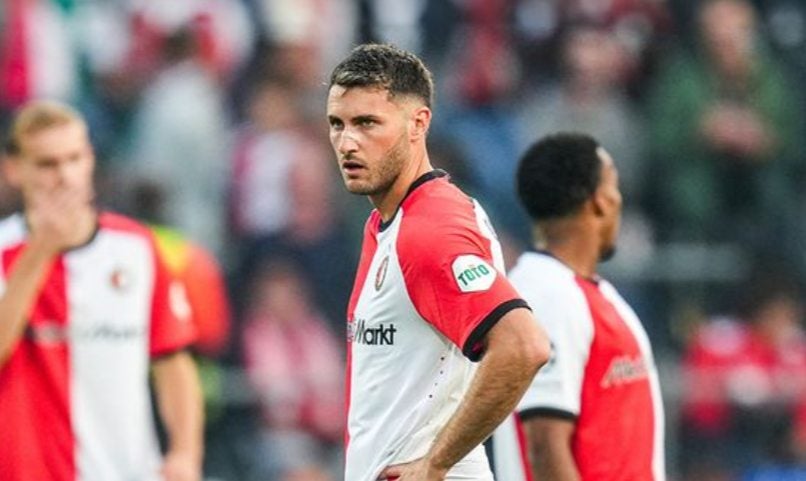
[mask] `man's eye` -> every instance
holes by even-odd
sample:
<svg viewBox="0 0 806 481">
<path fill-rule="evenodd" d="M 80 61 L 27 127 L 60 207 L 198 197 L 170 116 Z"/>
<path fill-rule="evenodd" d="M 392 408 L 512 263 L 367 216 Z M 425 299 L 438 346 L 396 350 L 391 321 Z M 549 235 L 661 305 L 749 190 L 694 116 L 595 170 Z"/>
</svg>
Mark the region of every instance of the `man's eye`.
<svg viewBox="0 0 806 481">
<path fill-rule="evenodd" d="M 376 122 L 372 119 L 363 119 L 360 121 L 360 125 L 366 127 L 374 125 Z"/>
</svg>

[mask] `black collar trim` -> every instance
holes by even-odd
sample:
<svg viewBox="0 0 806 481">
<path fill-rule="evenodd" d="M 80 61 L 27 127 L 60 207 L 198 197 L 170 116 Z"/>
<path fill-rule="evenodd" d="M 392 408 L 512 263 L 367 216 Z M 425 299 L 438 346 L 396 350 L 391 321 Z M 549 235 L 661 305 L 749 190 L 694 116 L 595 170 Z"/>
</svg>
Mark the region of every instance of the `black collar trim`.
<svg viewBox="0 0 806 481">
<path fill-rule="evenodd" d="M 441 169 L 435 169 L 424 174 L 415 180 L 410 186 L 391 218 L 387 222 L 381 221 L 379 225 L 379 231 L 382 232 L 388 228 L 394 221 L 401 205 L 412 192 L 424 184 L 432 180 L 448 176 L 447 172 Z"/>
</svg>

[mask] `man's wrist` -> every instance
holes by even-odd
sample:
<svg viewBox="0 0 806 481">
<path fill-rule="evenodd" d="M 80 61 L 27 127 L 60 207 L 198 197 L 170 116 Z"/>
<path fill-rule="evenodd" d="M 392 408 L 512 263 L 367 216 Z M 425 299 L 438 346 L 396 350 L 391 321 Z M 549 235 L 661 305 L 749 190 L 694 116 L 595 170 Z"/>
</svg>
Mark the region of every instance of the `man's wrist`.
<svg viewBox="0 0 806 481">
<path fill-rule="evenodd" d="M 439 459 L 439 457 L 433 453 L 429 453 L 424 459 L 424 463 L 427 469 L 429 475 L 429 479 L 431 479 L 431 476 L 439 476 L 439 479 L 443 479 L 445 477 L 452 466 L 448 465 L 444 460 Z"/>
<path fill-rule="evenodd" d="M 195 464 L 201 464 L 203 456 L 203 452 L 202 448 L 180 447 L 173 447 L 168 449 L 165 457 L 179 458 L 184 459 Z"/>
</svg>

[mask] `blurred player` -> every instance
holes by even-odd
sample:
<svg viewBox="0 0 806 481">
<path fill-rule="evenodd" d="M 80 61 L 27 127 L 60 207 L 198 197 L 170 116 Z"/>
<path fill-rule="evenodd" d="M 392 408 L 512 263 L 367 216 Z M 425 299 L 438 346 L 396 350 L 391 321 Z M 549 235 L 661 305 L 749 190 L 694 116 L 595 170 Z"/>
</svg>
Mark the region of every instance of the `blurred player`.
<svg viewBox="0 0 806 481">
<path fill-rule="evenodd" d="M 496 478 L 502 481 L 641 480 L 664 480 L 663 412 L 657 375 L 648 338 L 635 313 L 608 282 L 597 275 L 597 264 L 613 255 L 619 227 L 622 203 L 616 166 L 609 154 L 587 135 L 559 134 L 547 137 L 531 147 L 522 158 L 516 177 L 520 200 L 533 220 L 537 250 L 523 254 L 510 274 L 510 279 L 534 310 L 536 318 L 546 327 L 553 346 L 552 360 L 538 374 L 518 407 L 519 425 L 517 417 L 500 426 L 493 443 Z M 531 460 L 531 473 L 523 456 L 527 454 Z"/>
<path fill-rule="evenodd" d="M 348 421 L 345 480 L 354 481 L 396 479 L 400 481 L 453 480 L 489 481 L 493 479 L 481 443 L 515 406 L 536 371 L 548 358 L 549 344 L 526 305 L 504 277 L 500 247 L 482 207 L 450 183 L 444 172 L 431 167 L 425 143 L 431 119 L 432 82 L 430 73 L 416 56 L 388 45 L 365 45 L 357 47 L 331 74 L 327 109 L 331 140 L 346 187 L 353 194 L 368 195 L 375 208 L 367 221 L 361 258 L 348 311 Z"/>
<path fill-rule="evenodd" d="M 96 210 L 92 182 L 94 157 L 84 120 L 74 110 L 57 103 L 33 102 L 21 110 L 13 123 L 9 142 L 15 148 L 5 166 L 10 183 L 22 192 L 24 211 L 0 222 L 0 365 L 0 481 L 90 481 L 137 480 L 198 481 L 201 475 L 202 439 L 201 397 L 195 367 L 183 348 L 193 341 L 194 332 L 183 286 L 171 278 L 158 255 L 149 229 L 122 216 Z M 149 367 L 153 368 L 156 397 L 168 436 L 167 454 L 162 459 L 154 430 L 149 393 Z"/>
</svg>

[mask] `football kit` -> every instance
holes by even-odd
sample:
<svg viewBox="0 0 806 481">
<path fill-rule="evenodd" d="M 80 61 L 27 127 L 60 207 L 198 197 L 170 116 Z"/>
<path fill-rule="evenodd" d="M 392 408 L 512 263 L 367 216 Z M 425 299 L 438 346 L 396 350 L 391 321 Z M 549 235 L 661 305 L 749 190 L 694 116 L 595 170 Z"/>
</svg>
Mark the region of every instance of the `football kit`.
<svg viewBox="0 0 806 481">
<path fill-rule="evenodd" d="M 538 322 L 545 327 L 552 344 L 552 355 L 548 363 L 540 370 L 518 406 L 517 413 L 500 426 L 493 438 L 494 465 L 498 481 L 532 481 L 526 454 L 525 437 L 520 422 L 532 416 L 551 416 L 576 423 L 571 448 L 577 468 L 583 480 L 661 481 L 665 479 L 663 444 L 664 422 L 659 383 L 648 337 L 635 313 L 607 281 L 582 277 L 546 252 L 527 252 L 521 256 L 508 277 L 532 308 Z"/>
<path fill-rule="evenodd" d="M 475 372 L 474 362 L 483 354 L 483 340 L 490 328 L 510 310 L 527 306 L 504 276 L 502 254 L 489 220 L 480 205 L 449 182 L 444 172 L 437 170 L 424 175 L 413 184 L 392 219 L 383 223 L 378 212 L 373 210 L 366 225 L 363 245 L 353 292 L 348 309 L 348 360 L 347 391 L 348 418 L 345 477 L 346 481 L 375 481 L 384 468 L 418 459 L 426 454 L 432 442 L 459 405 Z M 483 447 L 479 446 L 453 467 L 446 479 L 489 481 L 492 477 Z"/>
</svg>

